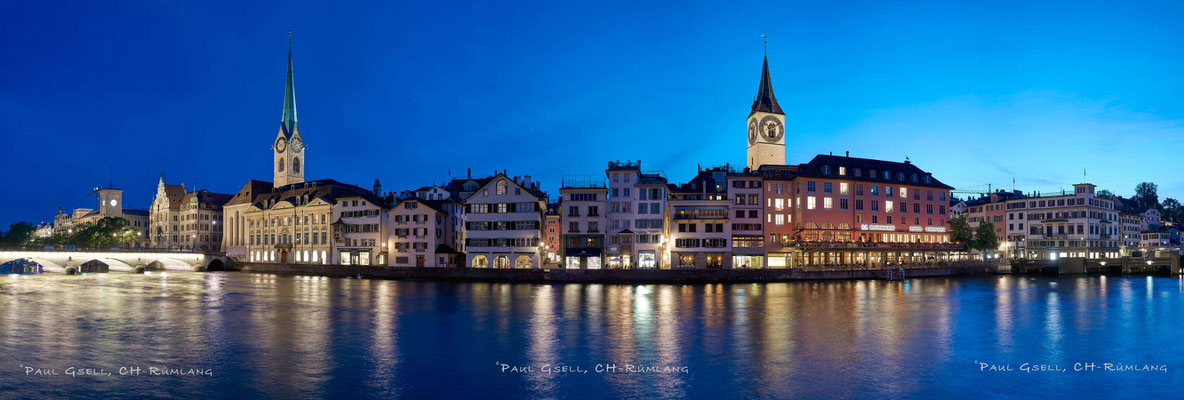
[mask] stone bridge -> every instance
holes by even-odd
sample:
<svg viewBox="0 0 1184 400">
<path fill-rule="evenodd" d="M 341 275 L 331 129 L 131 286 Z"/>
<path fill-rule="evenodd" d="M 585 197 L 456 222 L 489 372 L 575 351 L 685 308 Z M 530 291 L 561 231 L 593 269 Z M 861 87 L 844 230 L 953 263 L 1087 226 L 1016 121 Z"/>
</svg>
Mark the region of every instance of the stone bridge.
<svg viewBox="0 0 1184 400">
<path fill-rule="evenodd" d="M 225 270 L 229 260 L 223 253 L 177 252 L 161 250 L 143 251 L 69 251 L 47 250 L 0 250 L 0 265 L 18 260 L 26 260 L 40 265 L 43 272 L 66 272 L 68 268 L 73 267 L 80 272 L 91 272 L 82 270 L 83 264 L 92 265 L 99 263 L 106 266 L 106 270 L 132 272 L 138 267 L 148 270 L 182 270 L 186 271 Z"/>
</svg>

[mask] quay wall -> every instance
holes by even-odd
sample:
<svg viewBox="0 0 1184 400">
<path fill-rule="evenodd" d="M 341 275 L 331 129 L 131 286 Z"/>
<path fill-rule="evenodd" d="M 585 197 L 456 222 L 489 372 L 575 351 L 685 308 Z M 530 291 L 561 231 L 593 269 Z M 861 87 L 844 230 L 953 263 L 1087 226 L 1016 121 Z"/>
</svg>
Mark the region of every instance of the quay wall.
<svg viewBox="0 0 1184 400">
<path fill-rule="evenodd" d="M 847 270 L 805 271 L 801 269 L 712 269 L 630 270 L 608 269 L 593 270 L 579 269 L 483 269 L 461 268 L 402 268 L 379 266 L 291 264 L 271 263 L 234 263 L 230 269 L 246 272 L 341 277 L 355 277 L 402 280 L 533 282 L 643 283 L 711 283 L 734 282 L 767 282 L 813 280 L 883 279 L 883 272 L 879 270 Z M 973 275 L 989 274 L 994 272 L 987 264 L 905 269 L 905 278 Z"/>
</svg>

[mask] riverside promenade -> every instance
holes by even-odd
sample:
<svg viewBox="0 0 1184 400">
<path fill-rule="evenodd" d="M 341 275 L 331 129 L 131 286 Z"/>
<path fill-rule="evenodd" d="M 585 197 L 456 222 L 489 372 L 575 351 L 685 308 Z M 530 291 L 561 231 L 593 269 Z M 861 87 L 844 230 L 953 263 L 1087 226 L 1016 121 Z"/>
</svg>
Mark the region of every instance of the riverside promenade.
<svg viewBox="0 0 1184 400">
<path fill-rule="evenodd" d="M 885 270 L 875 269 L 821 270 L 785 269 L 484 269 L 462 268 L 402 268 L 377 266 L 262 263 L 233 263 L 229 269 L 245 272 L 340 277 L 355 277 L 381 279 L 458 281 L 588 283 L 706 283 L 729 282 L 766 282 L 820 280 L 866 279 L 886 279 Z M 995 272 L 988 263 L 966 262 L 935 266 L 904 269 L 904 278 L 993 274 Z"/>
</svg>

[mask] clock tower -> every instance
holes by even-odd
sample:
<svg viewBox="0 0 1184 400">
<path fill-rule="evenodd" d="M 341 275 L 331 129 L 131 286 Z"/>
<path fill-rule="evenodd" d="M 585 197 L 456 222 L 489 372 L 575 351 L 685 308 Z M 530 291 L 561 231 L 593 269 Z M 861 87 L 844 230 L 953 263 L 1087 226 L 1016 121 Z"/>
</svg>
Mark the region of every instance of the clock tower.
<svg viewBox="0 0 1184 400">
<path fill-rule="evenodd" d="M 760 84 L 757 95 L 752 105 L 750 114 L 747 119 L 748 128 L 747 166 L 754 171 L 762 165 L 785 165 L 785 115 L 774 97 L 768 65 L 767 56 L 765 56 Z"/>
<path fill-rule="evenodd" d="M 298 129 L 294 93 L 291 42 L 291 31 L 290 34 L 289 50 L 281 126 L 272 147 L 274 156 L 273 170 L 274 174 L 274 186 L 279 187 L 304 182 L 305 162 L 305 145 Z"/>
</svg>

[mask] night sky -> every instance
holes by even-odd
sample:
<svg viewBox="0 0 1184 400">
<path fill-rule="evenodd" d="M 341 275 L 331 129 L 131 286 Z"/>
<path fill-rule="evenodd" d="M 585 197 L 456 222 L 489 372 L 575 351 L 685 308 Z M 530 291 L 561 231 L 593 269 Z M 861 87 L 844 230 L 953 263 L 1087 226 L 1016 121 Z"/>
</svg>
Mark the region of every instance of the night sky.
<svg viewBox="0 0 1184 400">
<path fill-rule="evenodd" d="M 663 170 L 673 182 L 691 178 L 697 165 L 744 164 L 747 114 L 757 88 L 765 33 L 775 93 L 787 115 L 787 163 L 801 163 L 827 152 L 914 163 L 958 189 L 986 190 L 987 186 L 1054 192 L 1084 179 L 1127 196 L 1141 180 L 1160 184 L 1160 197 L 1184 197 L 1184 179 L 1177 156 L 1184 145 L 1184 23 L 1184 3 L 991 1 L 901 5 L 764 2 L 715 4 L 628 2 L 561 5 L 556 2 L 379 2 L 355 5 L 319 1 L 247 2 L 91 2 L 3 1 L 0 6 L 0 144 L 6 172 L 0 203 L 0 227 L 19 220 L 50 221 L 57 208 L 93 207 L 89 189 L 111 182 L 125 190 L 126 205 L 148 207 L 161 172 L 168 182 L 233 194 L 250 178 L 271 180 L 271 144 L 279 128 L 289 25 L 294 28 L 294 69 L 300 130 L 308 145 L 307 179 L 331 178 L 368 187 L 378 177 L 388 192 L 438 183 L 471 167 L 477 176 L 508 168 L 511 175 L 533 175 L 555 199 L 563 175 L 602 175 L 607 160 L 642 160 L 645 170 Z"/>
</svg>

